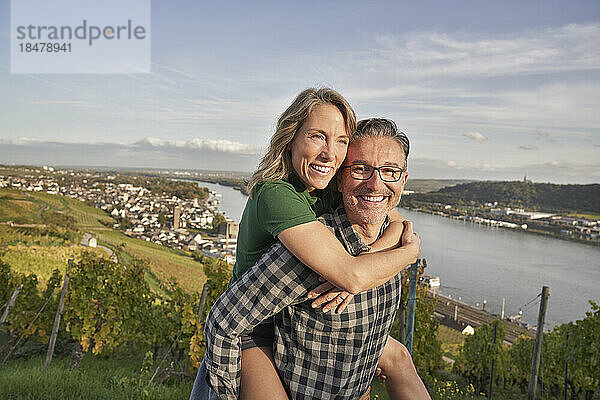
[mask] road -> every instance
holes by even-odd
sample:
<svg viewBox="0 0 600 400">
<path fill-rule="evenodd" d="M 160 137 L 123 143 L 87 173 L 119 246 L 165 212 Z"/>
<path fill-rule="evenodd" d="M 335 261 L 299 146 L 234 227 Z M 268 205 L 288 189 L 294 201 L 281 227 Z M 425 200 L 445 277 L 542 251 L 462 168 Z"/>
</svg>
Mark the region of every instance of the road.
<svg viewBox="0 0 600 400">
<path fill-rule="evenodd" d="M 105 246 L 101 245 L 98 245 L 95 247 L 103 249 L 109 256 L 112 262 L 118 262 L 118 259 L 116 255 L 113 250 Z M 85 246 L 87 247 L 90 239 L 93 237 L 90 233 L 85 232 L 82 239 L 81 240 L 80 245 Z"/>
</svg>

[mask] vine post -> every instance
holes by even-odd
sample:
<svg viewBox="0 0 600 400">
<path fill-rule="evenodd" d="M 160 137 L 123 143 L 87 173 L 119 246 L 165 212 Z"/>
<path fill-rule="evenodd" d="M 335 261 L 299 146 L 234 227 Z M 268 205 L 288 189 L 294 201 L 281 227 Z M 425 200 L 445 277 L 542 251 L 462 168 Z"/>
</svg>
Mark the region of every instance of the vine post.
<svg viewBox="0 0 600 400">
<path fill-rule="evenodd" d="M 23 287 L 23 284 L 20 284 L 14 291 L 12 294 L 0 319 L 0 328 L 2 325 L 6 320 L 8 316 L 8 314 L 13 305 L 20 291 Z"/>
<path fill-rule="evenodd" d="M 536 335 L 532 357 L 531 370 L 528 392 L 528 400 L 534 400 L 537 388 L 538 375 L 540 363 L 543 338 L 543 331 L 547 306 L 549 295 L 549 286 L 543 286 L 541 295 L 541 299 L 539 311 L 538 320 L 536 331 Z"/>
<path fill-rule="evenodd" d="M 204 284 L 199 303 L 198 310 L 198 316 L 197 327 L 200 327 L 202 322 L 201 320 L 206 301 L 208 294 L 209 287 L 209 283 L 208 282 Z"/>
<path fill-rule="evenodd" d="M 495 360 L 493 350 L 492 352 L 491 368 L 490 375 L 490 382 L 489 387 L 488 398 L 491 399 L 492 397 L 493 384 L 494 368 Z M 495 321 L 494 324 L 493 340 L 492 345 L 492 349 L 496 348 L 495 347 L 497 336 L 498 321 Z"/>
<path fill-rule="evenodd" d="M 410 266 L 409 289 L 407 309 L 408 313 L 407 317 L 406 336 L 405 345 L 411 355 L 412 355 L 413 340 L 414 328 L 415 310 L 416 304 L 416 294 L 419 260 Z"/>
<path fill-rule="evenodd" d="M 62 288 L 57 310 L 49 343 L 48 350 L 45 362 L 45 367 L 49 366 L 52 360 L 53 355 L 61 319 L 64 305 L 64 299 L 68 288 L 69 280 L 69 272 L 72 266 L 73 260 L 68 260 L 68 267 L 64 277 L 63 287 Z"/>
<path fill-rule="evenodd" d="M 565 335 L 565 355 L 564 376 L 564 397 L 563 395 L 564 400 L 567 400 L 568 379 L 568 358 L 567 356 L 568 352 L 569 332 L 567 331 Z"/>
</svg>

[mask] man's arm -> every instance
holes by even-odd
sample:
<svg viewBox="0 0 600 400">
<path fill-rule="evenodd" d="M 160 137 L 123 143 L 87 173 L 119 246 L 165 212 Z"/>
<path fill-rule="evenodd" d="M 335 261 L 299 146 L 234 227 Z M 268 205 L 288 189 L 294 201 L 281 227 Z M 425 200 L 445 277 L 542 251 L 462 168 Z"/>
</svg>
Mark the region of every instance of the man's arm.
<svg viewBox="0 0 600 400">
<path fill-rule="evenodd" d="M 220 399 L 237 399 L 239 394 L 241 355 L 241 343 L 240 336 L 244 333 L 250 331 L 261 322 L 277 313 L 287 306 L 304 299 L 306 294 L 318 281 L 318 276 L 292 255 L 281 243 L 277 243 L 247 272 L 221 295 L 210 311 L 205 324 L 206 352 L 205 358 L 208 380 Z"/>
</svg>

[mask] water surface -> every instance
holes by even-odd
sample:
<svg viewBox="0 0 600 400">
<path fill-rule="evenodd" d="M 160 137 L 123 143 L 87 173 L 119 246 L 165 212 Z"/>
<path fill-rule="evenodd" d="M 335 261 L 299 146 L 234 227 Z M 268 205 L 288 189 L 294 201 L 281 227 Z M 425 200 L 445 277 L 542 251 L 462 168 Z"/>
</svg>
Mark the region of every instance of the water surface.
<svg viewBox="0 0 600 400">
<path fill-rule="evenodd" d="M 422 257 L 427 260 L 428 266 L 426 273 L 439 276 L 442 283 L 442 292 L 472 305 L 480 304 L 487 299 L 486 310 L 500 315 L 502 298 L 506 300 L 505 315 L 516 315 L 520 308 L 538 295 L 544 285 L 550 286 L 550 296 L 546 320 L 546 327 L 583 318 L 590 308 L 588 300 L 600 301 L 600 248 L 522 232 L 459 221 L 439 216 L 401 209 L 402 214 L 414 222 L 415 229 L 422 237 Z M 201 182 L 200 185 L 222 194 L 220 208 L 226 216 L 238 222 L 248 197 L 230 187 Z M 534 302 L 524 309 L 524 321 L 536 325 L 539 305 Z"/>
</svg>

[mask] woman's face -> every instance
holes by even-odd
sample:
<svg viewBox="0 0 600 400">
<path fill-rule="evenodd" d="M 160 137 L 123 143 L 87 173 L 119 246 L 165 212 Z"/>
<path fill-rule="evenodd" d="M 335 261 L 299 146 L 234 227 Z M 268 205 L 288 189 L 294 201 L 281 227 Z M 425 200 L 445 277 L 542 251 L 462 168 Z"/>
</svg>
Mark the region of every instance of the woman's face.
<svg viewBox="0 0 600 400">
<path fill-rule="evenodd" d="M 303 182 L 309 191 L 316 189 L 324 189 L 333 177 L 345 158 L 348 146 L 349 138 L 345 129 L 344 118 L 338 108 L 330 104 L 321 104 L 314 107 L 296 134 L 291 144 L 291 154 L 293 169 Z"/>
</svg>

